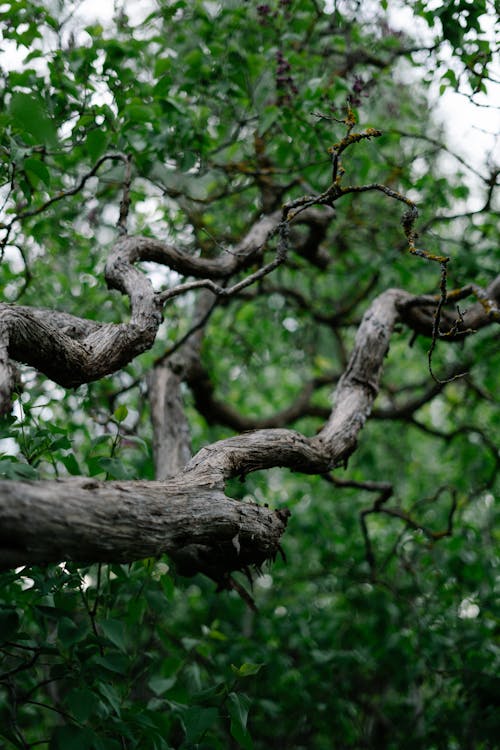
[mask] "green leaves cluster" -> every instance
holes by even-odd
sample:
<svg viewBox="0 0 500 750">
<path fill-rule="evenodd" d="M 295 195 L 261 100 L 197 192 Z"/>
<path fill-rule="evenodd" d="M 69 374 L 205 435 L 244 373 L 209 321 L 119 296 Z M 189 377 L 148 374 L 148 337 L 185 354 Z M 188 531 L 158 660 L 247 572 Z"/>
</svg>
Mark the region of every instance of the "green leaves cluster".
<svg viewBox="0 0 500 750">
<path fill-rule="evenodd" d="M 257 673 L 262 665 L 244 663 L 239 666 L 216 667 L 212 655 L 228 638 L 214 625 L 199 632 L 197 637 L 182 636 L 173 628 L 164 629 L 180 596 L 174 589 L 168 566 L 146 561 L 132 566 L 95 566 L 77 569 L 69 563 L 48 572 L 33 569 L 5 575 L 0 609 L 1 699 L 1 736 L 7 747 L 20 747 L 21 737 L 28 743 L 45 739 L 49 748 L 77 747 L 97 750 L 119 748 L 124 742 L 131 747 L 223 748 L 231 735 L 242 748 L 254 747 L 246 726 L 250 702 L 242 690 L 246 678 Z M 16 688 L 20 706 L 12 705 L 7 688 L 11 673 L 16 675 Z M 59 720 L 52 722 L 51 704 Z"/>
</svg>

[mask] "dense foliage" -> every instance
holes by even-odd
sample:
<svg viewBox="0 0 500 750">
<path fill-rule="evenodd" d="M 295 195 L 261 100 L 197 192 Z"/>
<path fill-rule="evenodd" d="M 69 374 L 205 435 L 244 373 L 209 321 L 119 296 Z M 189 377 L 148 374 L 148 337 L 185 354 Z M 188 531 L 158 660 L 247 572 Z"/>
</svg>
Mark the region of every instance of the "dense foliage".
<svg viewBox="0 0 500 750">
<path fill-rule="evenodd" d="M 498 336 L 493 325 L 455 343 L 418 334 L 403 326 L 394 336 L 374 411 L 347 466 L 328 476 L 308 476 L 275 468 L 231 481 L 227 495 L 292 510 L 281 558 L 252 583 L 257 612 L 236 591 L 217 593 L 207 577 L 181 578 L 166 559 L 151 559 L 126 565 L 67 564 L 3 572 L 0 579 L 0 747 L 113 750 L 123 748 L 258 748 L 493 749 L 499 730 L 498 568 L 494 500 L 499 491 Z M 382 184 L 418 203 L 420 243 L 430 253 L 448 257 L 447 288 L 490 284 L 498 272 L 498 221 L 494 192 L 498 171 L 492 164 L 468 164 L 446 151 L 428 103 L 428 85 L 457 86 L 471 98 L 487 88 L 492 54 L 486 34 L 489 2 L 405 3 L 425 33 L 423 42 L 395 28 L 390 3 L 366 3 L 277 0 L 269 3 L 160 0 L 132 20 L 126 3 L 109 25 L 75 15 L 79 3 L 4 1 L 4 46 L 22 53 L 24 65 L 5 70 L 1 89 L 2 301 L 68 311 L 81 317 L 118 322 L 129 316 L 125 298 L 101 280 L 107 249 L 114 240 L 128 159 L 132 166 L 129 232 L 168 239 L 196 257 L 213 258 L 233 247 L 262 213 L 273 213 L 286 201 L 327 190 L 332 178 L 332 146 L 345 137 L 350 118 L 383 134 L 351 144 L 343 153 L 344 185 Z M 216 306 L 204 324 L 198 369 L 186 379 L 185 396 L 193 450 L 229 434 L 262 426 L 290 426 L 313 435 L 329 412 L 329 393 L 344 370 L 357 326 L 370 301 L 389 286 L 439 296 L 441 265 L 407 253 L 399 203 L 377 190 L 339 199 L 332 223 L 296 228 L 287 264 Z M 171 299 L 154 346 L 115 375 L 70 391 L 21 366 L 17 400 L 2 424 L 1 475 L 13 481 L 79 475 L 108 479 L 154 478 L 147 376 L 154 364 L 171 359 L 197 319 L 198 292 Z M 158 289 L 177 283 L 177 274 L 161 266 L 143 264 Z M 469 204 L 471 175 L 481 182 Z M 474 299 L 459 300 L 459 318 Z"/>
</svg>

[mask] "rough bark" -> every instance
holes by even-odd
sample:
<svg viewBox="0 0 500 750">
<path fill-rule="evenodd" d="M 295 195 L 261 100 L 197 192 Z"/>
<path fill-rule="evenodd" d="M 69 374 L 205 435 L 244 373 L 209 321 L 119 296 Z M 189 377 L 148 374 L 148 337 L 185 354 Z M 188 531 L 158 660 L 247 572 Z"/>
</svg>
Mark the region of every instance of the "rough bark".
<svg viewBox="0 0 500 750">
<path fill-rule="evenodd" d="M 280 466 L 307 473 L 325 473 L 344 463 L 355 449 L 358 435 L 370 413 L 378 391 L 383 362 L 397 319 L 428 335 L 434 333 L 435 298 L 413 296 L 401 290 L 388 290 L 375 299 L 359 326 L 352 355 L 333 395 L 333 407 L 322 430 L 312 438 L 285 427 L 257 429 L 205 447 L 189 460 L 187 430 L 180 399 L 180 383 L 196 377 L 199 339 L 194 335 L 167 363 L 161 363 L 149 381 L 155 431 L 155 454 L 160 482 L 99 482 L 84 479 L 47 482 L 0 482 L 0 564 L 5 567 L 70 559 L 81 561 L 127 561 L 168 552 L 185 572 L 203 571 L 223 585 L 232 570 L 260 564 L 277 553 L 288 513 L 233 501 L 224 495 L 224 481 L 260 469 Z M 182 285 L 182 290 L 209 284 L 212 291 L 201 293 L 205 301 L 219 292 L 217 284 L 257 261 L 261 269 L 248 277 L 249 283 L 267 271 L 261 262 L 265 242 L 279 225 L 281 214 L 275 213 L 257 220 L 237 247 L 213 260 L 189 256 L 164 243 L 146 237 L 121 237 L 111 251 L 106 268 L 107 284 L 129 296 L 131 310 L 130 323 L 103 324 L 67 314 L 0 304 L 0 396 L 3 410 L 8 409 L 16 375 L 11 359 L 28 363 L 66 387 L 73 387 L 116 371 L 152 345 L 162 319 L 161 308 L 177 291 L 155 292 L 146 276 L 136 266 L 136 262 L 153 260 L 201 280 Z M 461 335 L 499 318 L 500 278 L 484 292 L 471 286 L 467 293 L 474 293 L 479 301 L 462 318 L 459 326 L 443 312 L 442 325 Z M 325 224 L 331 217 L 312 206 L 298 213 L 294 221 L 308 225 L 309 233 L 299 251 L 309 256 L 308 242 L 315 233 L 322 237 Z M 244 282 L 233 285 L 238 292 Z"/>
<path fill-rule="evenodd" d="M 167 298 L 154 292 L 151 281 L 134 265 L 141 261 L 156 261 L 182 273 L 206 279 L 225 278 L 259 259 L 269 235 L 276 229 L 279 214 L 272 214 L 256 221 L 242 240 L 235 248 L 213 260 L 192 257 L 166 244 L 150 238 L 125 236 L 116 241 L 108 257 L 105 274 L 108 286 L 126 294 L 130 301 L 131 314 L 129 323 L 105 324 L 54 311 L 0 303 L 0 412 L 7 412 L 10 408 L 12 393 L 15 387 L 15 371 L 11 359 L 31 365 L 63 387 L 74 387 L 103 377 L 122 368 L 153 345 L 162 319 L 162 309 Z"/>
<path fill-rule="evenodd" d="M 184 381 L 189 382 L 192 372 L 197 369 L 200 358 L 200 350 L 203 337 L 203 324 L 208 318 L 214 306 L 214 296 L 209 290 L 201 290 L 194 312 L 191 328 L 193 332 L 184 342 L 182 346 L 170 357 L 159 360 L 148 375 L 148 384 L 153 432 L 153 453 L 156 479 L 162 480 L 173 476 L 183 469 L 191 457 L 189 424 L 185 413 L 181 386 Z"/>
<path fill-rule="evenodd" d="M 280 429 L 258 430 L 217 442 L 202 449 L 177 476 L 167 482 L 116 482 L 102 483 L 87 479 L 46 482 L 0 482 L 0 540 L 2 544 L 1 563 L 5 567 L 70 559 L 81 561 L 124 561 L 169 552 L 186 573 L 201 570 L 222 583 L 232 570 L 263 562 L 276 554 L 286 524 L 287 510 L 272 511 L 267 508 L 233 501 L 223 494 L 224 480 L 260 469 L 281 466 L 308 473 L 323 473 L 345 462 L 356 446 L 356 441 L 378 391 L 379 380 L 394 324 L 398 317 L 398 306 L 408 295 L 403 291 L 389 290 L 376 299 L 365 315 L 359 329 L 349 364 L 335 391 L 333 410 L 322 432 L 310 438 L 292 430 Z"/>
<path fill-rule="evenodd" d="M 251 565 L 260 566 L 266 560 L 275 556 L 287 519 L 287 511 L 274 511 L 252 504 L 235 501 L 224 495 L 221 482 L 204 484 L 195 476 L 187 475 L 168 482 L 99 482 L 92 479 L 71 479 L 41 482 L 20 482 L 0 481 L 0 567 L 6 568 L 29 564 L 42 564 L 64 560 L 74 560 L 81 563 L 98 561 L 125 562 L 170 553 L 185 575 L 202 571 L 222 584 L 231 570 L 243 569 Z"/>
<path fill-rule="evenodd" d="M 148 385 L 153 431 L 153 454 L 156 479 L 163 480 L 176 475 L 186 464 L 191 457 L 190 444 L 190 432 L 184 409 L 181 389 L 182 379 L 177 373 L 173 372 L 168 361 L 158 363 L 148 375 Z"/>
</svg>

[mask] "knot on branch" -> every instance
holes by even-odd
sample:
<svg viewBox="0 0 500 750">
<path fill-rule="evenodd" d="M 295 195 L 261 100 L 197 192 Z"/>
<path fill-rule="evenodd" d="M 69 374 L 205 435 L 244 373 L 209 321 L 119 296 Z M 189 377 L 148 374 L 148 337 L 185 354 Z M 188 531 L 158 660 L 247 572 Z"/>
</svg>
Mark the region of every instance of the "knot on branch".
<svg viewBox="0 0 500 750">
<path fill-rule="evenodd" d="M 229 588 L 228 583 L 233 572 L 244 572 L 251 581 L 253 574 L 260 574 L 263 566 L 267 562 L 274 562 L 278 553 L 281 549 L 279 541 L 286 528 L 291 512 L 285 508 L 270 512 L 269 526 L 273 528 L 273 539 L 267 539 L 267 544 L 241 529 L 232 537 L 222 541 L 219 539 L 215 545 L 203 544 L 189 544 L 169 552 L 169 556 L 173 561 L 179 574 L 188 577 L 201 573 L 207 576 L 217 583 L 220 590 Z"/>
</svg>

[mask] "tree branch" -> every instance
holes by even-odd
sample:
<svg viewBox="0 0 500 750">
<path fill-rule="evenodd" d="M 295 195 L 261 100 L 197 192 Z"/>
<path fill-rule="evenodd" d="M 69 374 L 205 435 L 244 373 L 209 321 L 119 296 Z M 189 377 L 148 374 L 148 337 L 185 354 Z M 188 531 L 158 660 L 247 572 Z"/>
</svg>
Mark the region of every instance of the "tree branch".
<svg viewBox="0 0 500 750">
<path fill-rule="evenodd" d="M 18 482 L 0 481 L 0 568 L 9 568 L 29 564 L 44 564 L 63 560 L 115 562 L 124 562 L 156 556 L 166 552 L 178 561 L 184 573 L 204 572 L 222 584 L 228 572 L 254 565 L 260 566 L 267 558 L 273 558 L 279 547 L 279 540 L 285 529 L 288 515 L 287 511 L 275 511 L 226 498 L 222 490 L 222 483 L 203 484 L 193 475 L 181 477 L 166 483 L 154 482 L 99 482 L 92 479 L 71 479 L 41 482 Z M 198 550 L 196 559 L 190 552 L 194 544 Z"/>
<path fill-rule="evenodd" d="M 129 482 L 100 483 L 93 480 L 68 480 L 36 483 L 0 482 L 0 541 L 3 545 L 0 560 L 5 567 L 67 559 L 84 560 L 122 561 L 169 552 L 187 572 L 204 571 L 224 586 L 231 571 L 253 564 L 258 565 L 276 553 L 288 513 L 232 501 L 223 494 L 224 480 L 258 470 L 281 466 L 307 473 L 324 474 L 347 461 L 356 446 L 358 435 L 370 413 L 378 392 L 383 363 L 395 323 L 412 298 L 405 290 L 389 289 L 376 298 L 365 314 L 358 330 L 349 363 L 334 392 L 332 411 L 323 429 L 312 438 L 284 428 L 257 430 L 214 443 L 201 449 L 177 476 L 165 483 Z"/>
<path fill-rule="evenodd" d="M 354 451 L 358 434 L 370 413 L 373 402 L 377 394 L 383 361 L 389 345 L 389 339 L 398 316 L 397 305 L 408 296 L 406 292 L 399 290 L 388 290 L 375 299 L 363 318 L 357 334 L 353 352 L 346 371 L 340 379 L 333 397 L 334 405 L 326 424 L 316 437 L 308 438 L 295 431 L 282 429 L 268 429 L 258 430 L 223 440 L 202 449 L 189 463 L 186 470 L 206 468 L 207 472 L 217 472 L 226 478 L 276 466 L 282 466 L 307 473 L 324 473 L 346 462 L 350 454 Z"/>
<path fill-rule="evenodd" d="M 494 322 L 500 322 L 500 274 L 488 286 L 485 290 L 476 285 L 470 284 L 454 292 L 447 293 L 446 304 L 454 303 L 474 294 L 479 301 L 459 316 L 453 311 L 442 309 L 440 317 L 440 329 L 439 336 L 449 341 L 461 340 L 466 336 Z M 410 297 L 402 302 L 400 306 L 400 311 L 403 322 L 417 333 L 427 336 L 432 336 L 434 324 L 434 315 L 440 296 L 423 295 Z"/>
<path fill-rule="evenodd" d="M 357 436 L 367 417 L 378 390 L 378 383 L 391 332 L 398 315 L 396 303 L 406 296 L 405 292 L 389 290 L 376 299 L 363 318 L 347 370 L 337 386 L 333 410 L 325 427 L 317 436 L 310 438 L 293 431 L 281 429 L 259 430 L 217 442 L 202 449 L 175 478 L 165 483 L 123 482 L 100 483 L 90 479 L 32 483 L 0 482 L 0 541 L 3 545 L 0 560 L 5 567 L 67 559 L 122 561 L 169 552 L 188 570 L 202 570 L 218 580 L 240 566 L 260 563 L 277 552 L 287 513 L 231 501 L 223 493 L 224 480 L 259 469 L 281 466 L 309 473 L 323 473 L 345 461 L 355 447 Z"/>
</svg>

